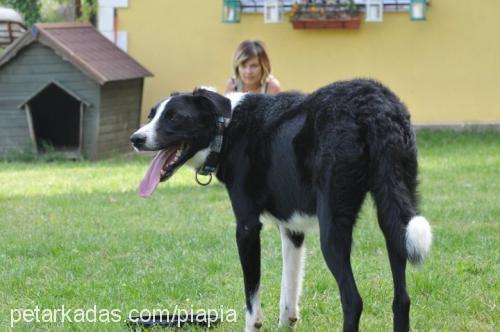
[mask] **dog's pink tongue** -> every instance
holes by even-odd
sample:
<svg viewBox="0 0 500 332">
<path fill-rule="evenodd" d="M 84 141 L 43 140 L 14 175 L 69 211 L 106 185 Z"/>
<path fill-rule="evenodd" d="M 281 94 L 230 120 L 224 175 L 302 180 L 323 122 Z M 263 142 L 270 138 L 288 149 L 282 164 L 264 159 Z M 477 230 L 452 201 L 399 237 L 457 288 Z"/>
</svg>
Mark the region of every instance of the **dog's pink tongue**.
<svg viewBox="0 0 500 332">
<path fill-rule="evenodd" d="M 169 156 L 169 150 L 160 150 L 153 159 L 142 181 L 139 186 L 138 192 L 140 196 L 146 198 L 150 196 L 155 190 L 157 186 L 160 181 L 162 168 Z"/>
</svg>

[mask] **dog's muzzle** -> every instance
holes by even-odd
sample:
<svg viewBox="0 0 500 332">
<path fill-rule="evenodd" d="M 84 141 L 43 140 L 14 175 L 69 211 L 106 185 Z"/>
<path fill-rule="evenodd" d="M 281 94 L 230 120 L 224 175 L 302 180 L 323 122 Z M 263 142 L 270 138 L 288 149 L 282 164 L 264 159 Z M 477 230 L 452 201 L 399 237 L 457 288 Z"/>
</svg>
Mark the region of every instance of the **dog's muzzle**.
<svg viewBox="0 0 500 332">
<path fill-rule="evenodd" d="M 146 142 L 147 137 L 143 134 L 139 133 L 135 133 L 131 135 L 130 140 L 132 144 L 135 148 L 139 150 L 143 148 Z"/>
</svg>

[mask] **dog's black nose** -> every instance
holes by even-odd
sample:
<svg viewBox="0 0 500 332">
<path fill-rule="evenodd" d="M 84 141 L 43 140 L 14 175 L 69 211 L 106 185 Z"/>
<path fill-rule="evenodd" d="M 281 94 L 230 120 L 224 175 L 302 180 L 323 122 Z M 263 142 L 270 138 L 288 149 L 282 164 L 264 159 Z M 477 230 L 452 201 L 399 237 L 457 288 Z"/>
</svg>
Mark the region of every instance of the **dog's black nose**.
<svg viewBox="0 0 500 332">
<path fill-rule="evenodd" d="M 136 148 L 140 148 L 144 146 L 146 141 L 146 136 L 142 134 L 138 133 L 134 133 L 130 138 L 130 140 L 132 143 Z"/>
</svg>

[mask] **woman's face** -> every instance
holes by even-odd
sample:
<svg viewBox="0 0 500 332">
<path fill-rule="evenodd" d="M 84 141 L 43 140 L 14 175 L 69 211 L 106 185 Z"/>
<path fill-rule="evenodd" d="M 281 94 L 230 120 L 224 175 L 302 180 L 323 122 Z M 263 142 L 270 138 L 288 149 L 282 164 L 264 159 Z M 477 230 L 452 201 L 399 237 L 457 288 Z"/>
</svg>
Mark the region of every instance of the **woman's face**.
<svg viewBox="0 0 500 332">
<path fill-rule="evenodd" d="M 260 64 L 259 60 L 257 56 L 256 56 L 249 59 L 238 66 L 238 70 L 241 81 L 246 85 L 254 85 L 259 84 L 262 76 L 262 68 Z"/>
</svg>

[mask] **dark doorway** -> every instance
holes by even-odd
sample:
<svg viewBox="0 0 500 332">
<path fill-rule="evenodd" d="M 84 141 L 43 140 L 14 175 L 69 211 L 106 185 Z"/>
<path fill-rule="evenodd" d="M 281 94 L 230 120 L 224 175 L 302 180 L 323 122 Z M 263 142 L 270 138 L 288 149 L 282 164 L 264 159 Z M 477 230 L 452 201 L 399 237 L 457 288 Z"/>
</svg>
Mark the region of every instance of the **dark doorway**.
<svg viewBox="0 0 500 332">
<path fill-rule="evenodd" d="M 33 127 L 38 151 L 43 152 L 49 149 L 61 150 L 67 152 L 78 152 L 80 147 L 80 133 L 81 127 L 80 120 L 80 102 L 55 84 L 50 84 L 29 102 L 29 106 L 33 122 Z"/>
</svg>

